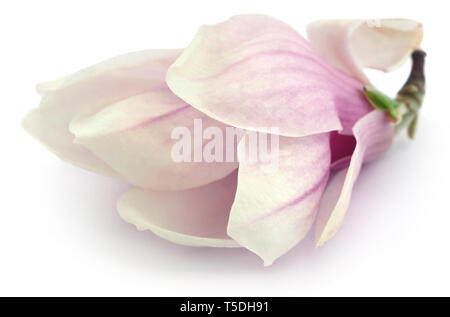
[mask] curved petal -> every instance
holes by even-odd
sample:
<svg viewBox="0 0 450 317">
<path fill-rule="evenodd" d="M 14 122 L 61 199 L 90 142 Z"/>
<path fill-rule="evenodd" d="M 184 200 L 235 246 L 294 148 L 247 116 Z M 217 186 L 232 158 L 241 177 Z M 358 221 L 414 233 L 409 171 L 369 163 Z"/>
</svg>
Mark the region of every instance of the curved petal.
<svg viewBox="0 0 450 317">
<path fill-rule="evenodd" d="M 228 234 L 240 244 L 260 256 L 264 261 L 265 265 L 271 265 L 275 259 L 284 254 L 305 237 L 315 219 L 316 212 L 329 175 L 330 151 L 328 133 L 300 138 L 279 137 L 278 169 L 271 171 L 263 170 L 261 161 L 242 160 L 239 167 L 238 186 L 234 203 L 232 207 L 228 227 Z M 238 151 L 240 160 L 244 154 L 241 144 Z M 249 139 L 247 135 L 241 142 Z"/>
<path fill-rule="evenodd" d="M 31 110 L 22 123 L 25 129 L 62 159 L 87 169 L 103 174 L 117 176 L 117 173 L 90 152 L 79 145 L 73 144 L 74 137 L 69 130 L 69 124 L 75 117 L 94 113 L 108 105 L 146 91 L 158 89 L 167 87 L 163 79 L 169 66 L 181 52 L 180 50 L 150 50 L 123 55 L 98 64 L 69 76 L 39 85 L 37 88 L 42 97 L 39 108 Z"/>
<path fill-rule="evenodd" d="M 117 206 L 119 214 L 124 220 L 137 226 L 138 230 L 151 230 L 157 235 L 172 242 L 179 244 L 193 246 L 228 247 L 240 247 L 237 243 L 228 237 L 226 233 L 226 226 L 232 202 L 235 194 L 237 173 L 232 173 L 228 177 L 211 184 L 193 189 L 175 192 L 166 192 L 148 191 L 135 188 L 124 194 L 119 200 Z"/>
<path fill-rule="evenodd" d="M 70 131 L 76 135 L 75 143 L 82 145 L 90 150 L 122 175 L 127 181 L 136 186 L 150 189 L 163 190 L 178 190 L 200 186 L 210 183 L 229 174 L 238 167 L 237 161 L 226 162 L 224 156 L 222 161 L 216 162 L 194 161 L 193 155 L 196 147 L 202 152 L 208 140 L 203 141 L 202 144 L 196 143 L 195 138 L 203 139 L 203 131 L 211 127 L 219 130 L 222 136 L 226 136 L 225 125 L 210 118 L 193 108 L 177 97 L 167 88 L 137 95 L 111 105 L 91 116 L 77 118 L 70 124 Z M 181 141 L 171 136 L 174 129 L 181 127 L 190 133 L 188 144 L 192 150 L 188 161 L 177 162 L 173 160 L 172 153 L 174 145 Z M 226 153 L 228 144 L 222 141 L 221 153 Z M 235 146 L 231 143 L 232 149 L 235 153 Z"/>
<path fill-rule="evenodd" d="M 40 104 L 44 107 L 51 107 L 66 108 L 65 110 L 72 113 L 77 112 L 86 108 L 97 110 L 105 105 L 144 91 L 161 87 L 161 83 L 160 78 L 166 74 L 168 68 L 181 53 L 181 49 L 164 49 L 159 50 L 147 50 L 130 53 L 114 57 L 77 72 L 71 75 L 51 81 L 42 83 L 37 86 L 37 91 L 42 95 L 53 101 Z"/>
<path fill-rule="evenodd" d="M 317 246 L 320 246 L 333 237 L 341 225 L 346 212 L 349 206 L 352 193 L 353 187 L 358 177 L 363 162 L 370 160 L 387 150 L 390 146 L 393 140 L 394 134 L 394 124 L 388 120 L 387 113 L 375 110 L 358 121 L 353 130 L 356 140 L 356 146 L 348 168 L 340 171 L 332 177 L 324 193 L 320 206 L 316 227 L 316 240 Z"/>
<path fill-rule="evenodd" d="M 365 84 L 371 84 L 363 71 L 361 67 L 368 67 L 388 71 L 400 64 L 415 49 L 419 47 L 423 36 L 423 29 L 420 23 L 412 20 L 402 19 L 383 19 L 379 20 L 322 20 L 311 23 L 307 28 L 307 35 L 313 47 L 332 65 L 344 71 L 358 79 Z"/>
<path fill-rule="evenodd" d="M 167 82 L 171 90 L 178 96 L 194 107 L 215 119 L 240 128 L 265 132 L 270 132 L 271 127 L 278 127 L 280 136 L 302 136 L 342 129 L 334 106 L 335 98 L 328 84 L 330 74 L 328 67 L 320 57 L 298 33 L 287 25 L 270 17 L 255 15 L 244 15 L 235 17 L 213 26 L 206 25 L 201 27 L 193 40 L 167 72 Z M 352 81 L 362 90 L 361 84 L 342 73 L 334 72 L 332 77 L 341 82 Z M 341 84 L 350 96 L 343 94 L 346 100 L 353 100 L 355 92 Z"/>
<path fill-rule="evenodd" d="M 73 144 L 74 136 L 68 130 L 67 123 L 63 119 L 59 121 L 59 117 L 55 113 L 44 108 L 38 108 L 30 111 L 22 122 L 23 128 L 32 136 L 48 148 L 52 152 L 60 158 L 74 165 L 99 174 L 108 176 L 117 177 L 118 175 L 114 170 L 88 150 L 80 145 Z"/>
</svg>

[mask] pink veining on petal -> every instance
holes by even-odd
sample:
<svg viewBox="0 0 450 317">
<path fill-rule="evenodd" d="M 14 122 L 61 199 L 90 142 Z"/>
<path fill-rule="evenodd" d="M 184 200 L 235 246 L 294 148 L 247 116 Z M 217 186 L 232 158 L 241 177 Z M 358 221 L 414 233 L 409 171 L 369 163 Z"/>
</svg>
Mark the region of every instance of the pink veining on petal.
<svg viewBox="0 0 450 317">
<path fill-rule="evenodd" d="M 236 127 L 263 132 L 269 132 L 268 127 L 278 126 L 280 135 L 296 137 L 342 129 L 334 103 L 334 97 L 327 82 L 328 71 L 322 64 L 319 56 L 310 48 L 308 43 L 294 30 L 282 22 L 263 16 L 239 16 L 214 26 L 205 26 L 200 29 L 192 42 L 170 68 L 167 74 L 167 83 L 175 94 L 192 106 L 217 120 Z"/>
<path fill-rule="evenodd" d="M 150 124 L 155 123 L 158 121 L 163 120 L 169 117 L 178 113 L 189 109 L 192 108 L 190 105 L 185 105 L 177 109 L 172 110 L 166 113 L 156 117 L 150 118 L 147 119 L 133 126 L 131 126 L 125 129 L 114 132 L 116 133 L 126 132 L 135 129 L 143 128 Z"/>
<path fill-rule="evenodd" d="M 317 192 L 318 190 L 323 189 L 324 185 L 327 183 L 329 175 L 329 171 L 327 170 L 323 177 L 310 188 L 291 201 L 288 202 L 274 210 L 253 220 L 248 223 L 242 225 L 250 225 L 253 223 L 264 220 L 277 214 L 277 213 L 284 212 L 295 211 L 291 208 L 298 204 L 311 195 Z"/>
<path fill-rule="evenodd" d="M 279 162 L 278 169 L 273 172 L 264 172 L 261 168 L 261 163 L 242 160 L 241 152 L 242 148 L 238 147 L 240 163 L 238 178 L 238 186 L 228 225 L 228 234 L 240 244 L 259 255 L 264 261 L 266 265 L 270 265 L 274 260 L 286 252 L 304 238 L 313 223 L 319 202 L 326 185 L 329 171 L 330 157 L 329 134 L 321 134 L 301 138 L 279 137 Z"/>
</svg>

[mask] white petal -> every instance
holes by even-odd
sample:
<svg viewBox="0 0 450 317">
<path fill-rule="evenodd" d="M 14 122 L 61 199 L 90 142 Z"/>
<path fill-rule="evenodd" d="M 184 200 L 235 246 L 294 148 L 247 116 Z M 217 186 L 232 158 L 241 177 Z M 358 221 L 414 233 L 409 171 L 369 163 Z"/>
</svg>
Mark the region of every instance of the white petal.
<svg viewBox="0 0 450 317">
<path fill-rule="evenodd" d="M 191 246 L 228 247 L 240 247 L 237 243 L 226 235 L 226 229 L 229 213 L 235 194 L 237 176 L 235 172 L 223 179 L 205 186 L 182 191 L 152 191 L 135 188 L 124 194 L 118 202 L 117 206 L 119 214 L 124 220 L 137 226 L 138 230 L 151 230 L 157 235 L 174 243 Z"/>
<path fill-rule="evenodd" d="M 39 108 L 31 110 L 23 122 L 23 128 L 61 158 L 73 164 L 99 173 L 118 177 L 118 173 L 89 151 L 79 144 L 73 144 L 74 136 L 69 130 L 69 124 L 74 118 L 94 113 L 111 104 L 146 91 L 167 87 L 164 80 L 166 71 L 170 65 L 180 53 L 180 50 L 151 50 L 128 54 L 110 59 L 69 76 L 39 85 L 37 88 L 42 97 Z"/>
<path fill-rule="evenodd" d="M 197 145 L 201 154 L 209 140 L 203 140 L 202 144 L 194 142 L 194 138 L 203 139 L 203 131 L 210 127 L 219 129 L 224 137 L 226 136 L 225 125 L 206 116 L 177 97 L 167 88 L 161 89 L 140 94 L 111 105 L 91 116 L 77 118 L 70 124 L 70 131 L 76 135 L 75 143 L 83 145 L 97 156 L 103 160 L 133 185 L 144 188 L 158 190 L 180 190 L 204 185 L 224 177 L 229 174 L 238 167 L 237 162 L 226 162 L 227 143 L 223 141 L 223 161 L 216 162 L 194 161 L 194 152 Z M 180 127 L 189 131 L 191 138 L 189 142 L 191 153 L 189 162 L 176 162 L 172 156 L 172 150 L 175 144 L 180 142 L 177 138 L 172 139 L 172 131 Z M 201 120 L 202 130 L 198 136 L 195 130 L 194 120 Z M 234 152 L 237 145 L 236 139 L 235 144 L 230 146 Z"/>
</svg>

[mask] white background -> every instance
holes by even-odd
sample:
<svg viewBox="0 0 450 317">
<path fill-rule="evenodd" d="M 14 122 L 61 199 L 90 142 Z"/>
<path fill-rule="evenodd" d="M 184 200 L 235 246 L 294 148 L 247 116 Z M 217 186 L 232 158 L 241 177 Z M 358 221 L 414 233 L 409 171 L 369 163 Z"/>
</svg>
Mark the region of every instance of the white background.
<svg viewBox="0 0 450 317">
<path fill-rule="evenodd" d="M 1 154 L 0 265 L 0 295 L 92 295 L 215 296 L 410 295 L 450 295 L 450 236 L 450 171 L 450 113 L 449 20 L 442 1 L 261 1 L 85 1 L 3 1 L 0 5 Z M 353 200 L 343 226 L 335 238 L 321 248 L 315 250 L 311 236 L 272 266 L 265 269 L 256 256 L 245 250 L 197 249 L 178 246 L 162 240 L 148 232 L 140 232 L 120 219 L 115 209 L 115 200 L 128 188 L 125 184 L 78 169 L 60 161 L 21 129 L 20 122 L 28 110 L 38 105 L 39 98 L 34 89 L 36 83 L 56 78 L 116 55 L 141 49 L 183 47 L 188 44 L 200 24 L 218 22 L 238 13 L 266 13 L 285 21 L 303 33 L 306 23 L 319 18 L 363 18 L 406 17 L 423 21 L 425 28 L 424 49 L 428 52 L 427 65 L 428 90 L 416 141 L 411 142 L 402 136 L 385 156 L 365 167 L 355 189 Z M 409 64 L 394 73 L 384 76 L 371 71 L 373 81 L 392 95 L 406 78 Z"/>
</svg>

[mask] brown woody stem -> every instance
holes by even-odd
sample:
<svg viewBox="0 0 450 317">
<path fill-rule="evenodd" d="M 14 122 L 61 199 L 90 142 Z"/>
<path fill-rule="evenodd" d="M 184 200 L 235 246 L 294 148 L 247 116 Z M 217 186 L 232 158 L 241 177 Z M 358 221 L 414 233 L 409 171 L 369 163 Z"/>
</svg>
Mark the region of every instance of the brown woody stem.
<svg viewBox="0 0 450 317">
<path fill-rule="evenodd" d="M 396 100 L 402 104 L 400 111 L 402 117 L 396 128 L 397 132 L 404 127 L 408 126 L 408 134 L 410 138 L 413 138 L 415 134 L 419 111 L 422 105 L 425 94 L 425 78 L 424 69 L 426 52 L 420 50 L 415 50 L 412 54 L 412 68 L 409 77 L 397 95 Z"/>
</svg>

